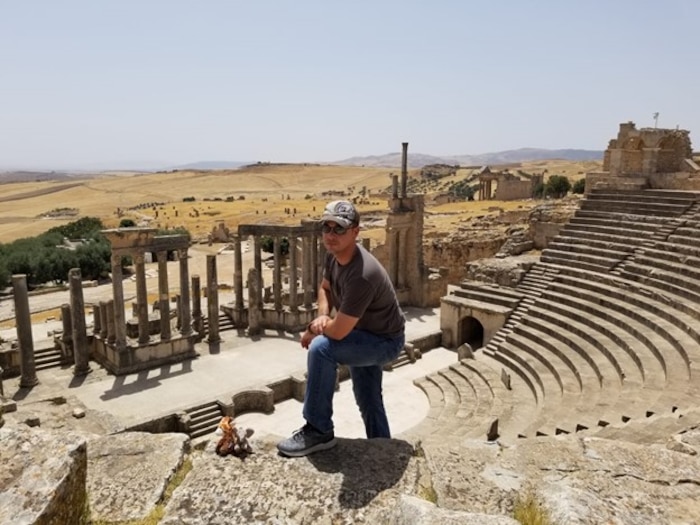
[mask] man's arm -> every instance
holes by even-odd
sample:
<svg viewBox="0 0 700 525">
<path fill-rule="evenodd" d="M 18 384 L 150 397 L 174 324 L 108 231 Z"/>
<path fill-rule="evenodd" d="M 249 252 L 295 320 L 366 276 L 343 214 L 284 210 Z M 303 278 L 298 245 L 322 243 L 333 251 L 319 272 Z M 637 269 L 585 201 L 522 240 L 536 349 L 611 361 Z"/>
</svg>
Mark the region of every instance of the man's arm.
<svg viewBox="0 0 700 525">
<path fill-rule="evenodd" d="M 329 314 L 333 306 L 331 298 L 330 287 L 330 282 L 324 278 L 319 289 L 318 300 L 318 310 L 319 316 L 310 323 L 307 330 L 313 336 L 322 334 L 332 339 L 339 340 L 347 336 L 356 325 L 360 318 L 351 316 L 338 312 L 335 318 L 331 318 Z"/>
</svg>

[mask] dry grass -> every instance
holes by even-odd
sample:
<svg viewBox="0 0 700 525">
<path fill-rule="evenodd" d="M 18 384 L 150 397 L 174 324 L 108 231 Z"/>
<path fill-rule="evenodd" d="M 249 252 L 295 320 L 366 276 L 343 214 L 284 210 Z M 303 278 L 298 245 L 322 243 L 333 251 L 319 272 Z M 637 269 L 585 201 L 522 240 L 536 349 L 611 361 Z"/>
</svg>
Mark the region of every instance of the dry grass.
<svg viewBox="0 0 700 525">
<path fill-rule="evenodd" d="M 164 228 L 185 227 L 196 236 L 207 234 L 218 221 L 223 221 L 231 229 L 242 223 L 298 224 L 301 219 L 318 216 L 325 203 L 332 198 L 322 193 L 330 191 L 344 191 L 347 196 L 356 196 L 364 186 L 372 193 L 367 203 L 360 205 L 361 212 L 386 213 L 386 199 L 375 195 L 388 189 L 391 182 L 390 176 L 399 172 L 396 168 L 356 167 L 305 164 L 289 165 L 261 165 L 238 170 L 194 171 L 148 174 L 112 174 L 84 179 L 77 178 L 68 182 L 36 182 L 0 184 L 0 242 L 9 242 L 18 238 L 37 235 L 54 226 L 69 223 L 77 218 L 43 219 L 42 215 L 57 207 L 78 208 L 81 216 L 97 216 L 109 227 L 117 227 L 121 218 L 131 218 L 137 221 L 150 217 L 152 226 Z M 460 203 L 432 207 L 426 198 L 426 224 L 430 227 L 449 227 L 460 217 L 488 213 L 488 208 L 496 206 L 506 209 L 519 206 L 523 203 Z M 578 172 L 597 168 L 601 163 L 566 163 L 562 161 L 524 163 L 522 169 L 531 173 L 547 169 L 549 174 L 565 174 L 574 180 L 581 177 Z M 383 232 L 368 230 L 365 235 L 375 240 L 383 239 Z M 137 206 L 156 202 L 164 205 L 136 210 L 129 210 Z M 453 178 L 457 181 L 467 176 L 470 170 L 460 170 Z M 196 202 L 182 202 L 183 197 L 194 197 Z M 419 171 L 411 171 L 409 177 L 417 176 Z M 225 202 L 226 197 L 234 197 L 232 202 Z M 121 217 L 117 213 L 118 208 L 124 211 Z M 285 213 L 286 208 L 297 213 Z"/>
</svg>

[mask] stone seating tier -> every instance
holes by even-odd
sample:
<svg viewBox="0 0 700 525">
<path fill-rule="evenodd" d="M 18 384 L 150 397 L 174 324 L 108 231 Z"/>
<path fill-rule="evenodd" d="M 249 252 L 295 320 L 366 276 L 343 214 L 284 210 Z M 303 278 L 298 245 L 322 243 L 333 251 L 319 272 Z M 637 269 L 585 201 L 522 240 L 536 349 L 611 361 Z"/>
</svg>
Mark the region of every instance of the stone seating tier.
<svg viewBox="0 0 700 525">
<path fill-rule="evenodd" d="M 616 273 L 620 279 L 632 286 L 637 286 L 642 288 L 648 295 L 659 295 L 664 297 L 663 302 L 676 311 L 684 313 L 700 321 L 700 294 L 697 293 L 683 286 L 683 280 L 678 284 L 659 278 L 661 273 L 657 271 L 650 275 L 652 270 L 641 265 L 628 263 Z"/>
<path fill-rule="evenodd" d="M 670 382 L 672 377 L 679 380 L 687 380 L 690 375 L 688 357 L 682 345 L 673 335 L 684 337 L 683 342 L 688 344 L 693 340 L 679 331 L 669 323 L 660 318 L 649 321 L 642 309 L 627 305 L 622 301 L 608 298 L 596 293 L 578 289 L 574 287 L 561 285 L 558 292 L 551 291 L 547 294 L 551 302 L 566 305 L 592 316 L 598 315 L 625 330 L 637 340 L 637 351 L 645 348 L 657 358 L 657 367 L 645 370 L 645 378 L 649 379 L 649 372 L 659 373 L 663 372 L 664 377 Z M 593 303 L 593 299 L 600 299 L 600 304 Z"/>
<path fill-rule="evenodd" d="M 689 205 L 684 203 L 678 204 L 651 202 L 645 202 L 642 204 L 636 201 L 605 200 L 603 199 L 585 199 L 581 204 L 580 209 L 594 211 L 613 211 L 617 213 L 634 213 L 639 215 L 644 214 L 652 216 L 671 217 L 676 217 L 682 214 L 688 209 Z"/>
<path fill-rule="evenodd" d="M 689 206 L 693 204 L 694 198 L 689 196 L 687 192 L 677 192 L 665 190 L 661 191 L 647 190 L 640 192 L 630 192 L 609 190 L 594 190 L 587 195 L 587 199 L 594 200 L 602 200 L 622 202 L 633 202 L 643 206 L 656 203 L 671 204 Z"/>
<path fill-rule="evenodd" d="M 611 300 L 618 301 L 612 310 L 618 311 L 619 304 L 637 307 L 641 313 L 635 316 L 644 323 L 651 324 L 654 329 L 665 326 L 666 337 L 681 338 L 685 344 L 680 352 L 686 362 L 700 361 L 700 356 L 694 357 L 694 352 L 700 343 L 700 327 L 697 322 L 697 310 L 686 311 L 687 301 L 681 296 L 672 297 L 668 290 L 658 293 L 647 283 L 643 285 L 628 279 L 612 275 L 608 276 L 594 276 L 589 272 L 568 268 L 562 268 L 557 280 L 552 285 L 552 291 L 561 291 L 566 295 L 582 295 L 586 289 L 597 294 L 591 299 L 596 304 Z M 693 339 L 694 343 L 685 340 L 684 334 Z M 670 335 L 669 330 L 677 335 Z M 653 315 L 661 319 L 654 319 Z M 607 310 L 599 310 L 603 313 Z M 585 311 L 585 315 L 591 314 Z M 675 328 L 669 328 L 669 324 Z"/>
</svg>

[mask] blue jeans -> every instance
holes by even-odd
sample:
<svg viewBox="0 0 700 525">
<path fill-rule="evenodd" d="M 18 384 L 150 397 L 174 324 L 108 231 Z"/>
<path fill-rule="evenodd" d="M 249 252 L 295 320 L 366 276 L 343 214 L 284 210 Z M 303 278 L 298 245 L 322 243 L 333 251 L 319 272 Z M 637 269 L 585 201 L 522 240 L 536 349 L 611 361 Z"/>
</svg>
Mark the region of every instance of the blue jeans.
<svg viewBox="0 0 700 525">
<path fill-rule="evenodd" d="M 382 397 L 382 383 L 383 365 L 394 360 L 404 346 L 405 338 L 404 334 L 390 338 L 378 335 L 362 330 L 352 330 L 343 340 L 336 340 L 320 335 L 313 339 L 308 350 L 308 373 L 303 412 L 305 420 L 319 431 L 325 433 L 332 431 L 333 397 L 335 390 L 338 364 L 349 366 L 355 399 L 360 410 L 368 438 L 383 437 L 387 438 L 391 437 Z"/>
</svg>

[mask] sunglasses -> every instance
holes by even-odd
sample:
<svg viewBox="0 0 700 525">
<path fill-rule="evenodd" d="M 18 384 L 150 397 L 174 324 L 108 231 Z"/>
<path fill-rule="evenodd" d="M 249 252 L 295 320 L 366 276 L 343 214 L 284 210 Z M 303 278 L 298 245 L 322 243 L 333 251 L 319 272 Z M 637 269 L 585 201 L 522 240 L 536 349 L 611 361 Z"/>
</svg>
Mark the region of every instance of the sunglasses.
<svg viewBox="0 0 700 525">
<path fill-rule="evenodd" d="M 345 235 L 350 228 L 348 228 L 338 225 L 332 227 L 326 224 L 323 224 L 321 229 L 324 234 L 328 234 L 332 232 L 333 233 L 339 236 Z"/>
</svg>

